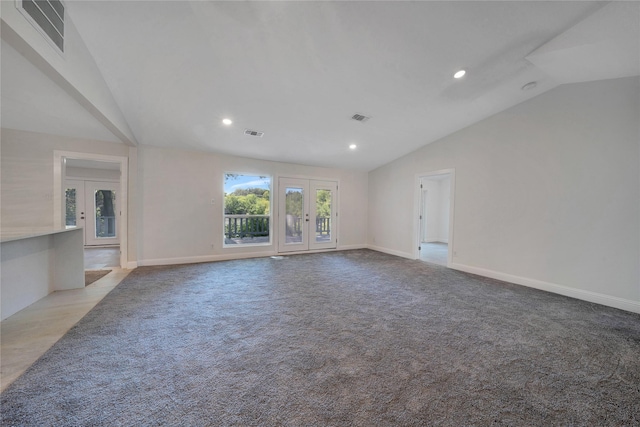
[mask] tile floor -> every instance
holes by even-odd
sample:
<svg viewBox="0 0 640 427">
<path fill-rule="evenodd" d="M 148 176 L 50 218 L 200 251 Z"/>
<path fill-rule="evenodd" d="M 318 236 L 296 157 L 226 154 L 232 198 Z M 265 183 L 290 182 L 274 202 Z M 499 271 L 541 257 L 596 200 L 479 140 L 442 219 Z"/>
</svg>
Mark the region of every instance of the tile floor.
<svg viewBox="0 0 640 427">
<path fill-rule="evenodd" d="M 91 248 L 85 248 L 84 253 L 85 270 L 98 270 L 111 267 L 116 267 L 120 266 L 120 259 L 119 261 L 120 253 L 119 246 L 115 246 L 113 247 Z"/>
<path fill-rule="evenodd" d="M 420 259 L 423 261 L 441 265 L 445 266 L 447 265 L 448 251 L 448 244 L 440 242 L 432 242 L 428 243 L 421 243 Z"/>
<path fill-rule="evenodd" d="M 99 269 L 108 267 L 113 270 L 104 277 L 82 289 L 53 292 L 46 297 L 0 322 L 0 391 L 4 389 L 19 376 L 85 315 L 107 294 L 129 274 L 130 270 L 123 270 L 118 267 L 119 248 L 91 248 L 88 256 L 94 258 L 90 264 L 86 264 L 86 269 Z M 113 253 L 117 254 L 113 263 Z"/>
</svg>

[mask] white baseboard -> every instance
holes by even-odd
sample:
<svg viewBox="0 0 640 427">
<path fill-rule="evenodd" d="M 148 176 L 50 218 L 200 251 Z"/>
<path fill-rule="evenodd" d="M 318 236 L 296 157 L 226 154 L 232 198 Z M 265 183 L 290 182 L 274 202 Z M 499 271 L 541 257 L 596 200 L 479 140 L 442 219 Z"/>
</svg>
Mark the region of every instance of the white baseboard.
<svg viewBox="0 0 640 427">
<path fill-rule="evenodd" d="M 590 291 L 583 290 L 543 281 L 528 278 L 495 271 L 456 263 L 452 263 L 449 268 L 499 280 L 529 287 L 574 298 L 640 314 L 640 302 L 607 295 Z"/>
<path fill-rule="evenodd" d="M 358 244 L 354 245 L 339 245 L 337 249 L 338 250 L 349 250 L 366 249 L 368 246 L 365 244 Z"/>
<path fill-rule="evenodd" d="M 139 266 L 149 266 L 172 265 L 198 263 L 242 259 L 273 256 L 278 254 L 276 252 L 272 251 L 265 252 L 237 253 L 221 255 L 211 255 L 187 257 L 169 258 L 156 259 L 140 260 L 138 263 Z"/>
<path fill-rule="evenodd" d="M 126 269 L 134 269 L 138 267 L 138 262 L 136 261 L 128 261 L 126 265 Z"/>
<path fill-rule="evenodd" d="M 137 262 L 137 266 L 148 266 L 171 265 L 198 263 L 221 261 L 243 259 L 265 257 L 280 255 L 285 256 L 290 255 L 307 254 L 323 252 L 332 252 L 344 250 L 362 249 L 368 247 L 365 245 L 348 245 L 341 246 L 337 249 L 330 249 L 305 251 L 281 253 L 274 251 L 257 252 L 237 253 L 233 253 L 221 255 L 212 255 L 188 257 L 155 259 L 141 260 Z"/>
<path fill-rule="evenodd" d="M 373 245 L 367 245 L 367 248 L 373 250 L 405 258 L 411 259 L 415 259 L 413 255 L 413 254 L 408 253 L 380 247 Z"/>
</svg>

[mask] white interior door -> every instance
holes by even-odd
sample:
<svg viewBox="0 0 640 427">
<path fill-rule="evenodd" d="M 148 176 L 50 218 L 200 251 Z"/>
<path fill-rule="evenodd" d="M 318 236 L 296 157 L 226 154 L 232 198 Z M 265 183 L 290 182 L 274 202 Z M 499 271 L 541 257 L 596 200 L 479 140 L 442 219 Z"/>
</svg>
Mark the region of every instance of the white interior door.
<svg viewBox="0 0 640 427">
<path fill-rule="evenodd" d="M 119 192 L 119 184 L 112 182 L 103 182 L 85 181 L 85 199 L 87 211 L 85 233 L 85 244 L 90 246 L 103 245 L 115 245 L 119 244 L 119 224 L 120 214 L 118 208 L 117 192 Z"/>
<path fill-rule="evenodd" d="M 337 182 L 287 178 L 279 178 L 279 231 L 278 248 L 279 252 L 304 251 L 318 249 L 328 249 L 337 247 L 336 222 L 337 213 L 336 209 L 337 191 Z"/>
</svg>

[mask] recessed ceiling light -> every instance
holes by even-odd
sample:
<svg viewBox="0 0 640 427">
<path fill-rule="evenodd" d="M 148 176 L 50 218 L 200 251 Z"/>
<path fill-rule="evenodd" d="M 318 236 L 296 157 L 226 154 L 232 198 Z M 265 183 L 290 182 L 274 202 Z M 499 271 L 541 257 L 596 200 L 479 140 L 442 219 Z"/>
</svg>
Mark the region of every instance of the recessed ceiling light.
<svg viewBox="0 0 640 427">
<path fill-rule="evenodd" d="M 226 125 L 231 125 L 233 123 L 231 119 L 227 118 L 224 118 L 222 121 L 223 124 Z"/>
<path fill-rule="evenodd" d="M 466 73 L 466 71 L 464 70 L 459 70 L 454 74 L 454 78 L 459 79 L 463 77 Z"/>
<path fill-rule="evenodd" d="M 349 149 L 354 150 L 358 147 L 357 146 L 356 144 L 350 144 L 349 147 Z"/>
</svg>

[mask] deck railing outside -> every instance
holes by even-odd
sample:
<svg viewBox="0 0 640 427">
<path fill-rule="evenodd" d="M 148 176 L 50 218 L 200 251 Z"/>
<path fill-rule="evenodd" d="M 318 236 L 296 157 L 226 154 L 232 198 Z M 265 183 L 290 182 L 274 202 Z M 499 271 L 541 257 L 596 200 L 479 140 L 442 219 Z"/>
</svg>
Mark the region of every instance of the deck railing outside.
<svg viewBox="0 0 640 427">
<path fill-rule="evenodd" d="M 96 238 L 116 237 L 116 216 L 101 216 L 96 218 Z"/>
<path fill-rule="evenodd" d="M 270 217 L 267 215 L 225 215 L 225 227 L 224 231 L 226 239 L 239 239 L 248 238 L 269 236 L 269 225 Z M 287 235 L 292 236 L 296 236 L 301 234 L 302 218 L 297 216 L 287 215 Z M 323 236 L 328 236 L 331 234 L 329 217 L 316 217 L 316 235 Z"/>
<path fill-rule="evenodd" d="M 225 215 L 225 235 L 228 239 L 237 238 L 269 236 L 269 215 Z"/>
</svg>

